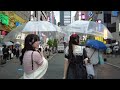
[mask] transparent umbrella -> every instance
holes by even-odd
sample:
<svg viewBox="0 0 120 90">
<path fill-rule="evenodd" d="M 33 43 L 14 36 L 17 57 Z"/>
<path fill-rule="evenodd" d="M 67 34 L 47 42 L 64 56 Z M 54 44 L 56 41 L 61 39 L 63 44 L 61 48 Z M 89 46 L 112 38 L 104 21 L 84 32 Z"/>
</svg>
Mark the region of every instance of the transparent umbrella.
<svg viewBox="0 0 120 90">
<path fill-rule="evenodd" d="M 74 32 L 80 33 L 93 35 L 98 36 L 100 36 L 106 39 L 109 39 L 107 38 L 112 39 L 113 37 L 107 28 L 107 27 L 102 24 L 95 22 L 91 21 L 87 21 L 79 20 L 81 21 L 76 21 L 63 28 L 63 31 L 69 33 L 76 33 Z"/>
<path fill-rule="evenodd" d="M 47 21 L 30 21 L 26 23 L 21 25 L 22 26 L 19 26 L 15 28 L 9 33 L 8 32 L 8 36 L 7 34 L 3 40 L 6 41 L 11 41 L 18 42 L 16 41 L 23 42 L 25 37 L 25 36 L 31 33 L 38 32 L 57 32 L 58 31 L 58 27 L 57 29 L 56 26 L 51 23 Z"/>
</svg>

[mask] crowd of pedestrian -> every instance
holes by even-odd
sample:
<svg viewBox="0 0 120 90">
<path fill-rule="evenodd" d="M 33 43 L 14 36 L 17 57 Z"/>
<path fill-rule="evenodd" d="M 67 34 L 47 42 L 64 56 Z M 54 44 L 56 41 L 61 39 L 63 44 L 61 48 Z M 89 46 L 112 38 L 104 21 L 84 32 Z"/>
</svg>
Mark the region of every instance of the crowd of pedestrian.
<svg viewBox="0 0 120 90">
<path fill-rule="evenodd" d="M 20 53 L 19 47 L 15 47 L 14 45 L 9 46 L 3 45 L 3 48 L 0 49 L 0 58 L 1 64 L 5 64 L 7 61 L 11 60 L 16 57 L 17 58 L 18 58 L 20 54 L 19 51 Z"/>
<path fill-rule="evenodd" d="M 114 56 L 112 55 L 117 56 L 119 56 L 120 54 L 120 49 L 119 45 L 113 45 L 115 46 L 111 46 L 107 47 L 106 51 L 103 53 L 108 56 Z"/>
</svg>

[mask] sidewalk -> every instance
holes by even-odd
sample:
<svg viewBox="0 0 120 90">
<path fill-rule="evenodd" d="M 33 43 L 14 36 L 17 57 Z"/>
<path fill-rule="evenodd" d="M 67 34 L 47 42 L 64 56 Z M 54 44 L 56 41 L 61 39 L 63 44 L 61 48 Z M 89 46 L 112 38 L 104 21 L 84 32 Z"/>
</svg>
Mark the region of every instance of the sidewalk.
<svg viewBox="0 0 120 90">
<path fill-rule="evenodd" d="M 14 59 L 7 61 L 6 64 L 0 65 L 0 79 L 17 79 L 21 77 L 23 73 L 22 67 L 23 68 L 20 64 L 19 60 L 15 58 Z"/>
<path fill-rule="evenodd" d="M 109 55 L 111 56 L 107 56 L 107 59 L 106 64 L 112 65 L 116 67 L 120 68 L 120 55 L 114 56 L 116 55 Z"/>
<path fill-rule="evenodd" d="M 20 63 L 19 59 L 16 59 L 16 56 L 15 58 L 6 62 L 6 64 L 0 65 L 0 79 L 17 79 L 21 78 L 21 75 L 22 77 L 24 70 L 23 72 L 23 67 L 24 66 L 20 65 Z M 54 54 L 51 53 L 49 58 L 45 58 L 49 61 L 55 54 L 56 56 L 56 53 Z M 45 55 L 45 57 L 46 57 L 46 56 Z"/>
</svg>

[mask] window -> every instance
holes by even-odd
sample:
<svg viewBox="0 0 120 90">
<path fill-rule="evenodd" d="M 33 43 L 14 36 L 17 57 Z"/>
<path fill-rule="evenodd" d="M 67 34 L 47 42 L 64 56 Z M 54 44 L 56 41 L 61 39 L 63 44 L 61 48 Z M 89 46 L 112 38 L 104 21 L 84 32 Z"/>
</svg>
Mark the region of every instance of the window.
<svg viewBox="0 0 120 90">
<path fill-rule="evenodd" d="M 64 16 L 71 16 L 71 12 L 69 11 L 64 11 Z"/>
<path fill-rule="evenodd" d="M 111 14 L 104 14 L 104 23 L 111 23 Z"/>
<path fill-rule="evenodd" d="M 112 15 L 113 17 L 117 17 L 118 16 L 118 12 L 120 11 L 112 11 Z"/>
</svg>

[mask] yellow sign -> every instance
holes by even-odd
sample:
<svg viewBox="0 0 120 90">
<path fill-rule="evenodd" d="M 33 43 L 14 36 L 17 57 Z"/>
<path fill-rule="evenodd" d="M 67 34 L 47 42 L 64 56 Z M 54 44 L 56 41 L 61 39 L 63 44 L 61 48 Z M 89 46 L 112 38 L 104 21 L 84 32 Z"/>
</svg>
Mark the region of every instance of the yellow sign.
<svg viewBox="0 0 120 90">
<path fill-rule="evenodd" d="M 103 42 L 105 45 L 106 43 L 106 42 L 103 38 L 103 37 L 96 36 L 95 39 L 96 40 Z"/>
<path fill-rule="evenodd" d="M 94 18 L 89 18 L 89 21 L 92 21 L 93 19 Z"/>
<path fill-rule="evenodd" d="M 107 39 L 108 34 L 106 28 L 104 31 L 104 39 Z"/>
<path fill-rule="evenodd" d="M 21 23 L 25 23 L 27 21 L 25 20 L 17 15 L 17 14 L 14 13 L 14 16 L 15 20 Z"/>
</svg>

